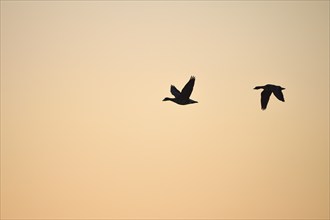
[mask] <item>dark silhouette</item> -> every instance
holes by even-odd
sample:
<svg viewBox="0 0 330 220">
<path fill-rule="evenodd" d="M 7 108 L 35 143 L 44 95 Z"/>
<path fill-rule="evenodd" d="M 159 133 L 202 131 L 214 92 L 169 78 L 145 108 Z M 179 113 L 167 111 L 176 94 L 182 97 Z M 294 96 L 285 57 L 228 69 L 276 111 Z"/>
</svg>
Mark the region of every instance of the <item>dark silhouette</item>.
<svg viewBox="0 0 330 220">
<path fill-rule="evenodd" d="M 167 101 L 169 100 L 174 102 L 180 105 L 185 105 L 189 104 L 198 103 L 198 102 L 193 100 L 189 98 L 193 90 L 194 85 L 195 81 L 195 77 L 193 76 L 192 75 L 190 79 L 184 87 L 181 92 L 173 85 L 171 85 L 171 89 L 170 90 L 172 94 L 176 98 L 169 98 L 167 97 L 163 99 L 163 101 Z"/>
<path fill-rule="evenodd" d="M 253 89 L 263 89 L 263 91 L 261 93 L 261 106 L 262 110 L 265 110 L 269 101 L 269 99 L 272 93 L 276 96 L 276 98 L 283 102 L 285 101 L 284 98 L 282 91 L 282 90 L 286 89 L 279 86 L 274 85 L 270 84 L 268 84 L 264 86 L 257 86 Z"/>
</svg>

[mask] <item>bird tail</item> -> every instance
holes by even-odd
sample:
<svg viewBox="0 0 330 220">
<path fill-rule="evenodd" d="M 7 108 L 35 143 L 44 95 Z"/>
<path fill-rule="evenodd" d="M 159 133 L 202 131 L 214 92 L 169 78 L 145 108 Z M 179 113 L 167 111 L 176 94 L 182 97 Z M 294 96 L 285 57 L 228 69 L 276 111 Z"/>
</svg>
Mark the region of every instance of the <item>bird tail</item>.
<svg viewBox="0 0 330 220">
<path fill-rule="evenodd" d="M 262 86 L 255 86 L 257 87 L 253 88 L 257 90 L 258 89 L 262 89 L 264 87 Z"/>
</svg>

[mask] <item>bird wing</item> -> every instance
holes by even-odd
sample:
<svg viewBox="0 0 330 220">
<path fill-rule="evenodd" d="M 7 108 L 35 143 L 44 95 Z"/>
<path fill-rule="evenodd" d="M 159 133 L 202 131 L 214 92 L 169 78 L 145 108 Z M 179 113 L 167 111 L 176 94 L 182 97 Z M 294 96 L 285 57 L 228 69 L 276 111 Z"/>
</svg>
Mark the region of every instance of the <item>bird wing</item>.
<svg viewBox="0 0 330 220">
<path fill-rule="evenodd" d="M 195 77 L 193 76 L 192 75 L 189 81 L 188 81 L 184 87 L 181 92 L 181 98 L 188 99 L 189 99 L 190 96 L 193 90 L 194 85 L 195 81 Z"/>
<path fill-rule="evenodd" d="M 269 101 L 270 96 L 272 92 L 271 91 L 263 90 L 265 91 L 261 92 L 261 106 L 262 110 L 265 110 L 267 107 L 267 105 Z"/>
<path fill-rule="evenodd" d="M 177 98 L 181 95 L 180 91 L 173 85 L 171 85 L 171 89 L 170 90 L 172 94 L 173 95 Z"/>
<path fill-rule="evenodd" d="M 276 88 L 273 92 L 274 94 L 277 98 L 278 99 L 284 102 L 285 100 L 284 101 L 284 96 L 281 89 L 279 87 L 277 90 Z"/>
</svg>

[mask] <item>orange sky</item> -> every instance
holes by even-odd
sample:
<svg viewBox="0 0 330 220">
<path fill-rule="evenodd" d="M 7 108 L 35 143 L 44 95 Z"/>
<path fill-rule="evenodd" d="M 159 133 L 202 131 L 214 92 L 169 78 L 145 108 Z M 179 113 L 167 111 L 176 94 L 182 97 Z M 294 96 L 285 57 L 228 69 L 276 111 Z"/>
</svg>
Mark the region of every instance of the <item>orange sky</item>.
<svg viewBox="0 0 330 220">
<path fill-rule="evenodd" d="M 168 218 L 221 219 L 329 219 L 329 1 L 156 1 L 44 1 L 1 1 L 1 218 L 6 219 L 68 219 Z M 174 83 L 180 90 L 192 75 L 196 76 L 195 88 L 191 96 L 198 104 L 183 106 L 161 100 L 170 95 L 169 86 Z M 285 103 L 272 96 L 265 112 L 260 109 L 260 91 L 252 90 L 256 86 L 269 83 L 284 86 Z"/>
</svg>

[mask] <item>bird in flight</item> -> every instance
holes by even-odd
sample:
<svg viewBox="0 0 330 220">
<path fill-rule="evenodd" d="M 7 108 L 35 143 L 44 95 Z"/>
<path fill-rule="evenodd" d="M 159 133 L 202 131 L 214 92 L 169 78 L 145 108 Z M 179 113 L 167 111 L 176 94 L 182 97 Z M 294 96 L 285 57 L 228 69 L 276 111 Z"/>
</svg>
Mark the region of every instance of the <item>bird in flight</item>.
<svg viewBox="0 0 330 220">
<path fill-rule="evenodd" d="M 193 100 L 189 98 L 193 90 L 194 85 L 195 81 L 195 77 L 193 76 L 192 75 L 189 81 L 188 81 L 184 87 L 181 92 L 173 85 L 171 85 L 171 89 L 170 90 L 174 98 L 169 98 L 167 97 L 162 100 L 164 101 L 172 101 L 180 105 L 185 105 L 189 104 L 198 103 L 198 102 Z"/>
<path fill-rule="evenodd" d="M 265 110 L 269 101 L 269 99 L 272 93 L 276 96 L 276 98 L 283 102 L 285 101 L 284 98 L 282 91 L 282 90 L 286 89 L 280 86 L 269 84 L 268 84 L 264 86 L 257 86 L 253 89 L 263 89 L 263 91 L 261 93 L 261 106 L 262 110 Z"/>
</svg>

